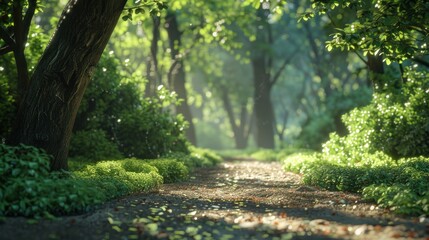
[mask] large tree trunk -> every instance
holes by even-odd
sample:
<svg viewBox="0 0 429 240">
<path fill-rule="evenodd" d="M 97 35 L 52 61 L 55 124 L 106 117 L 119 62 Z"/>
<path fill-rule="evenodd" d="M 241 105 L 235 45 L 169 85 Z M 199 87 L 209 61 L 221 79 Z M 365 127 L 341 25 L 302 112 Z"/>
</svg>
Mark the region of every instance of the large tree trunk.
<svg viewBox="0 0 429 240">
<path fill-rule="evenodd" d="M 78 109 L 86 87 L 124 7 L 126 0 L 70 0 L 63 12 L 56 31 L 39 62 L 33 74 L 29 88 L 22 102 L 18 113 L 17 124 L 12 135 L 12 143 L 17 144 L 21 143 L 43 148 L 54 157 L 51 163 L 51 170 L 67 169 L 67 158 L 70 139 L 73 126 Z"/>
<path fill-rule="evenodd" d="M 271 91 L 272 85 L 276 82 L 272 80 L 271 72 L 273 65 L 273 58 L 267 47 L 271 47 L 274 41 L 270 24 L 268 18 L 270 13 L 268 9 L 263 9 L 262 4 L 256 13 L 258 20 L 256 36 L 256 40 L 254 44 L 254 56 L 252 57 L 252 61 L 254 84 L 254 109 L 256 124 L 256 142 L 258 147 L 263 148 L 275 148 L 274 136 L 275 138 L 274 127 L 275 118 L 273 105 L 271 99 Z"/>
<path fill-rule="evenodd" d="M 275 147 L 274 138 L 274 114 L 273 105 L 271 99 L 271 87 L 270 76 L 265 66 L 265 58 L 257 58 L 252 60 L 253 71 L 254 75 L 254 108 L 256 124 L 256 142 L 258 147 L 263 148 L 271 148 L 271 149 Z"/>
<path fill-rule="evenodd" d="M 181 38 L 182 33 L 180 32 L 176 16 L 174 13 L 169 12 L 166 18 L 166 27 L 169 39 L 169 43 L 171 51 L 172 66 L 169 72 L 169 83 L 172 84 L 174 90 L 179 98 L 184 100 L 180 104 L 176 106 L 176 112 L 182 114 L 189 125 L 188 129 L 186 129 L 185 135 L 190 142 L 195 145 L 197 144 L 195 129 L 192 119 L 192 113 L 187 101 L 187 91 L 185 86 L 186 78 L 182 57 L 180 56 Z"/>
</svg>

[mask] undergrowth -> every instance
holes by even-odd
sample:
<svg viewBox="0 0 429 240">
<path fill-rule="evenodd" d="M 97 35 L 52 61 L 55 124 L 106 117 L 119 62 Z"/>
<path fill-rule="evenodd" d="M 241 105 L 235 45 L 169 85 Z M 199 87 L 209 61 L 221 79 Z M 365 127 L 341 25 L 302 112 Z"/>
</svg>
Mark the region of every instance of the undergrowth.
<svg viewBox="0 0 429 240">
<path fill-rule="evenodd" d="M 303 174 L 303 180 L 305 184 L 320 186 L 325 189 L 350 192 L 361 193 L 365 199 L 377 202 L 383 207 L 387 207 L 399 214 L 412 215 L 429 214 L 429 158 L 422 157 L 406 159 L 397 162 L 393 161 L 389 164 L 381 164 L 377 166 L 372 166 L 363 164 L 359 165 L 348 165 L 339 163 L 322 154 L 294 154 L 284 159 L 283 163 L 285 170 Z"/>
<path fill-rule="evenodd" d="M 417 71 L 415 69 L 407 68 L 404 75 L 406 82 L 396 78 L 385 79 L 384 86 L 377 86 L 371 103 L 367 106 L 355 109 L 342 117 L 349 133 L 345 136 L 340 136 L 334 133 L 330 134 L 330 140 L 324 144 L 322 153 L 314 154 L 297 154 L 286 157 L 283 162 L 286 170 L 301 173 L 306 184 L 316 185 L 327 189 L 362 193 L 363 197 L 391 209 L 397 213 L 410 215 L 429 214 L 429 109 L 427 108 L 429 83 L 429 72 Z"/>
<path fill-rule="evenodd" d="M 57 215 L 65 215 L 85 212 L 93 209 L 105 202 L 118 197 L 140 192 L 146 192 L 156 190 L 161 184 L 181 181 L 188 178 L 190 169 L 201 166 L 212 166 L 220 161 L 219 157 L 207 150 L 194 148 L 191 155 L 179 154 L 155 160 L 143 160 L 134 158 L 94 162 L 90 160 L 84 161 L 69 160 L 71 172 L 49 172 L 49 166 L 51 157 L 43 151 L 33 147 L 22 145 L 14 147 L 0 144 L 0 179 L 2 183 L 0 187 L 0 216 L 51 217 Z"/>
</svg>

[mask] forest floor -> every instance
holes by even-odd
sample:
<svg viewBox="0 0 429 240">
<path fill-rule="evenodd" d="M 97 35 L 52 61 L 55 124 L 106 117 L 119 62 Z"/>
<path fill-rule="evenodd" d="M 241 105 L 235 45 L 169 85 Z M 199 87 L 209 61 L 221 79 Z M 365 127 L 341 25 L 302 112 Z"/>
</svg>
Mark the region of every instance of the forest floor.
<svg viewBox="0 0 429 240">
<path fill-rule="evenodd" d="M 110 202 L 98 210 L 82 215 L 56 218 L 52 220 L 41 220 L 34 222 L 24 218 L 7 218 L 0 226 L 0 239 L 159 239 L 313 239 L 429 239 L 429 220 L 422 217 L 414 218 L 395 216 L 387 210 L 377 208 L 374 204 L 363 201 L 359 195 L 327 191 L 301 184 L 299 175 L 282 171 L 281 165 L 276 162 L 265 162 L 241 159 L 227 160 L 216 167 L 197 169 L 189 181 L 165 185 L 156 192 L 133 195 Z"/>
</svg>

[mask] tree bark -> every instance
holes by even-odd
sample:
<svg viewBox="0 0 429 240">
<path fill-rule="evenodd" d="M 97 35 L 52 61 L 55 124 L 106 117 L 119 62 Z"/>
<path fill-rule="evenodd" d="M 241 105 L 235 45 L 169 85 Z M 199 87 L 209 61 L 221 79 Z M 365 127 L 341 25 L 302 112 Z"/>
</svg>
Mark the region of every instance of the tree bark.
<svg viewBox="0 0 429 240">
<path fill-rule="evenodd" d="M 271 89 L 270 76 L 266 67 L 264 58 L 257 58 L 252 60 L 253 71 L 254 77 L 254 108 L 256 124 L 256 142 L 258 147 L 263 148 L 269 148 L 271 149 L 275 147 L 274 138 L 274 114 L 273 105 L 271 99 Z"/>
<path fill-rule="evenodd" d="M 383 60 L 381 56 L 377 56 L 371 55 L 369 53 L 368 58 L 367 65 L 369 72 L 369 79 L 373 86 L 373 88 L 375 92 L 379 91 L 380 88 L 382 83 L 381 82 L 381 78 L 384 73 L 384 69 Z"/>
<path fill-rule="evenodd" d="M 70 0 L 64 10 L 56 31 L 40 60 L 34 72 L 27 92 L 20 106 L 18 113 L 17 122 L 12 135 L 12 143 L 17 144 L 21 143 L 45 149 L 54 158 L 51 162 L 51 170 L 67 169 L 67 158 L 70 139 L 73 126 L 78 109 L 86 87 L 124 7 L 126 0 Z"/>
<path fill-rule="evenodd" d="M 176 16 L 174 13 L 169 12 L 166 17 L 166 27 L 169 39 L 169 43 L 171 51 L 172 66 L 171 73 L 168 80 L 170 84 L 172 84 L 174 90 L 179 98 L 184 100 L 180 104 L 176 106 L 176 112 L 182 114 L 189 125 L 188 129 L 186 129 L 185 134 L 187 138 L 193 145 L 197 144 L 195 129 L 192 119 L 192 113 L 187 101 L 187 91 L 185 86 L 186 80 L 186 74 L 184 68 L 184 63 L 182 58 L 180 55 L 181 39 L 182 33 L 180 32 Z"/>
<path fill-rule="evenodd" d="M 245 126 L 246 126 L 247 118 L 247 110 L 245 104 L 242 105 L 240 115 L 240 121 L 238 124 L 236 121 L 235 116 L 229 96 L 227 91 L 224 87 L 222 90 L 222 101 L 230 123 L 231 127 L 233 131 L 234 139 L 236 148 L 239 149 L 245 149 L 248 145 L 248 137 Z"/>
<path fill-rule="evenodd" d="M 161 25 L 160 17 L 156 16 L 152 16 L 153 27 L 152 28 L 152 37 L 150 51 L 151 53 L 147 63 L 146 72 L 148 82 L 146 83 L 145 92 L 145 97 L 152 97 L 156 96 L 157 87 L 161 82 L 161 77 L 159 73 L 158 64 L 158 43 L 161 37 L 160 32 L 160 23 Z"/>
<path fill-rule="evenodd" d="M 268 21 L 269 11 L 265 9 L 261 6 L 256 12 L 258 19 L 257 25 L 256 40 L 254 46 L 254 55 L 251 60 L 253 69 L 254 87 L 254 109 L 256 124 L 256 142 L 258 147 L 263 148 L 269 148 L 271 149 L 275 147 L 274 136 L 275 136 L 274 129 L 275 116 L 271 98 L 271 88 L 273 83 L 271 76 L 271 72 L 273 65 L 273 57 L 269 54 L 272 54 L 265 48 L 268 46 L 272 46 L 274 40 L 272 34 L 270 25 Z"/>
<path fill-rule="evenodd" d="M 23 1 L 13 1 L 12 8 L 13 26 L 13 30 L 11 34 L 4 26 L 0 26 L 0 36 L 5 42 L 7 44 L 0 49 L 0 55 L 13 51 L 17 73 L 17 82 L 18 90 L 17 103 L 20 103 L 28 87 L 30 81 L 29 80 L 28 66 L 26 58 L 24 52 L 32 19 L 34 15 L 35 11 L 37 7 L 37 0 L 28 0 L 28 5 L 25 14 L 23 14 Z"/>
</svg>

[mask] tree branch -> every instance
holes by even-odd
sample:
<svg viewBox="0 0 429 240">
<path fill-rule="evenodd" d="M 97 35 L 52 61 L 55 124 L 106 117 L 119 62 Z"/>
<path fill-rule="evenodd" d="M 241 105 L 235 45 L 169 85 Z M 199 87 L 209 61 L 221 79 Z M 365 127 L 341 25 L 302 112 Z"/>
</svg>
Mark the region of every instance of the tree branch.
<svg viewBox="0 0 429 240">
<path fill-rule="evenodd" d="M 37 7 L 37 0 L 28 0 L 29 4 L 28 8 L 25 14 L 23 21 L 23 42 L 26 42 L 28 38 L 28 35 L 32 19 L 34 15 L 35 11 Z"/>
<path fill-rule="evenodd" d="M 421 58 L 415 58 L 411 59 L 411 60 L 428 68 L 429 68 L 429 62 Z"/>
<path fill-rule="evenodd" d="M 9 47 L 14 48 L 15 46 L 15 41 L 8 32 L 6 28 L 2 25 L 0 25 L 0 37 L 5 41 L 8 46 L 9 44 Z"/>
<path fill-rule="evenodd" d="M 7 45 L 0 48 L 0 56 L 4 55 L 14 50 L 13 49 L 10 45 L 9 45 Z"/>
<path fill-rule="evenodd" d="M 299 50 L 299 48 L 297 48 L 292 54 L 289 58 L 285 59 L 285 60 L 281 66 L 275 74 L 270 83 L 270 86 L 273 86 L 278 80 L 281 74 L 286 67 L 294 57 L 297 53 Z"/>
<path fill-rule="evenodd" d="M 13 26 L 15 42 L 16 46 L 14 47 L 14 51 L 23 51 L 23 50 L 25 46 L 23 34 L 24 34 L 23 27 L 22 23 L 23 23 L 22 13 L 23 7 L 21 2 L 19 1 L 14 1 L 13 4 L 13 14 L 12 12 L 13 22 L 14 26 Z"/>
</svg>

